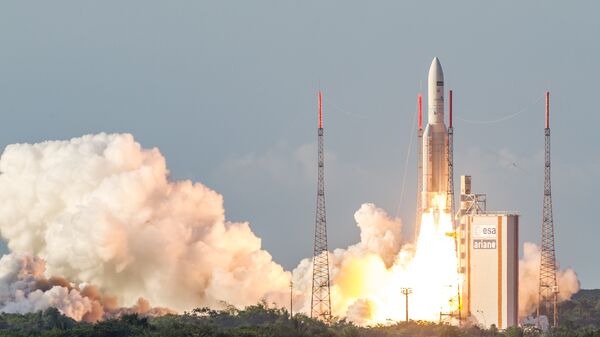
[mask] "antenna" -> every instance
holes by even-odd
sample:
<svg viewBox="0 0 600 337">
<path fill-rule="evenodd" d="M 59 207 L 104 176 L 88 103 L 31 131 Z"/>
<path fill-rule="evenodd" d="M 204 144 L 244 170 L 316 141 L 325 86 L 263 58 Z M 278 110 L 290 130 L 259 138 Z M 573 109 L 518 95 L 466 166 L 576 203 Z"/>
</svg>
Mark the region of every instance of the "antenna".
<svg viewBox="0 0 600 337">
<path fill-rule="evenodd" d="M 538 327 L 540 315 L 544 314 L 549 320 L 552 316 L 552 326 L 557 328 L 558 324 L 557 302 L 558 292 L 558 287 L 556 277 L 556 266 L 554 229 L 552 207 L 551 184 L 550 132 L 549 123 L 549 92 L 546 92 L 545 131 L 545 159 L 543 207 L 542 220 L 541 257 L 540 261 L 539 298 L 537 311 Z"/>
<path fill-rule="evenodd" d="M 330 281 L 329 274 L 326 219 L 324 188 L 324 154 L 322 116 L 322 92 L 319 90 L 318 95 L 319 126 L 318 131 L 318 177 L 317 202 L 314 244 L 313 267 L 312 293 L 311 304 L 311 318 L 315 318 L 320 319 L 328 323 L 331 319 Z"/>
</svg>

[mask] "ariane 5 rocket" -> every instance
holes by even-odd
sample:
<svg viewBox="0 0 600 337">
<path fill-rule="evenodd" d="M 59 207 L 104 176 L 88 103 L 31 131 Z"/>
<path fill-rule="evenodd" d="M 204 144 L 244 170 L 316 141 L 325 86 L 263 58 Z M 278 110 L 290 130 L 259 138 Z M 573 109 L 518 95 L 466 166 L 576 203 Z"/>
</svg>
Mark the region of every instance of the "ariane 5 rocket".
<svg viewBox="0 0 600 337">
<path fill-rule="evenodd" d="M 444 77 L 441 65 L 439 60 L 436 56 L 432 62 L 429 70 L 428 79 L 428 113 L 427 124 L 423 133 L 422 148 L 422 174 L 421 206 L 422 212 L 428 212 L 442 206 L 446 212 L 449 206 L 445 204 L 448 191 L 448 174 L 449 170 L 448 163 L 448 133 L 444 119 Z M 436 200 L 444 203 L 441 205 L 436 204 Z"/>
</svg>

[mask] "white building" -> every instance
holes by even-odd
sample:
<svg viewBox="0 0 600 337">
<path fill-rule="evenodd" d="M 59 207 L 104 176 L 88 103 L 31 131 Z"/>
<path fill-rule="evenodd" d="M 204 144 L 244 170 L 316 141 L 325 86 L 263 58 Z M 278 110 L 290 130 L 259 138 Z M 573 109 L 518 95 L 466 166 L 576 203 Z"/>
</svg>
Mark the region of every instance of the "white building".
<svg viewBox="0 0 600 337">
<path fill-rule="evenodd" d="M 459 268 L 462 276 L 461 297 L 461 316 L 466 320 L 485 327 L 495 324 L 498 328 L 504 329 L 518 324 L 518 247 L 519 218 L 518 214 L 505 212 L 491 212 L 486 210 L 485 195 L 471 193 L 470 176 L 461 176 L 461 207 L 459 215 L 458 230 L 457 236 L 458 240 Z"/>
</svg>

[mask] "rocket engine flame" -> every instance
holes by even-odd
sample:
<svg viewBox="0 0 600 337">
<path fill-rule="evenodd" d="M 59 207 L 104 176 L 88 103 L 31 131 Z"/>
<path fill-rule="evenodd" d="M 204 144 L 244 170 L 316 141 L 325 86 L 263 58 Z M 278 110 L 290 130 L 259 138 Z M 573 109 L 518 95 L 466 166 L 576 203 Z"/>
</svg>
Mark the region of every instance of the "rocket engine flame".
<svg viewBox="0 0 600 337">
<path fill-rule="evenodd" d="M 371 204 L 365 204 L 356 212 L 355 217 L 362 231 L 361 242 L 345 250 L 337 249 L 332 256 L 332 298 L 334 315 L 345 317 L 364 325 L 403 320 L 405 316 L 405 297 L 400 291 L 402 287 L 411 288 L 413 293 L 409 296 L 409 318 L 416 320 L 438 320 L 441 313 L 446 314 L 453 313 L 458 310 L 458 278 L 454 238 L 446 234 L 453 232 L 450 214 L 445 212 L 445 196 L 435 197 L 435 205 L 429 213 L 423 214 L 422 225 L 417 244 L 396 245 L 391 266 L 386 264 L 385 254 L 379 254 L 370 246 L 364 243 L 372 243 L 378 239 L 363 235 L 368 228 L 364 223 L 374 218 L 380 219 L 372 225 L 393 224 L 397 227 L 395 232 L 399 233 L 400 223 L 398 219 L 391 219 L 380 209 Z M 302 264 L 293 274 L 304 276 L 305 268 Z M 308 282 L 299 277 L 296 282 Z M 399 242 L 399 236 L 395 241 Z"/>
</svg>

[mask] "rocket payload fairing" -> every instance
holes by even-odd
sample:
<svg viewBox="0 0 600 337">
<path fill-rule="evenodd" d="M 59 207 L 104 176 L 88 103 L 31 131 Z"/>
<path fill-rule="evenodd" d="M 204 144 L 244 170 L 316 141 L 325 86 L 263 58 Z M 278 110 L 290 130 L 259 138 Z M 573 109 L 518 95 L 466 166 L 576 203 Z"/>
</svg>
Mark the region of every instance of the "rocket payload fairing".
<svg viewBox="0 0 600 337">
<path fill-rule="evenodd" d="M 448 134 L 444 119 L 444 78 L 442 68 L 438 58 L 436 56 L 433 60 L 429 70 L 428 81 L 428 118 L 426 127 L 423 134 L 422 153 L 422 177 L 421 204 L 422 212 L 428 212 L 440 206 L 448 207 L 450 205 L 436 205 L 434 199 L 438 196 L 448 194 Z"/>
</svg>

